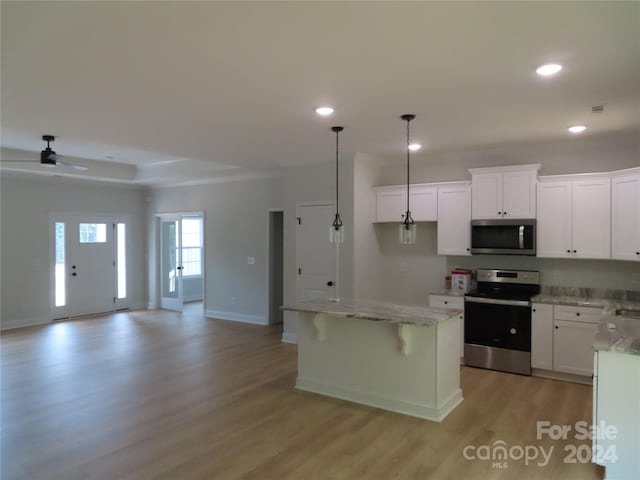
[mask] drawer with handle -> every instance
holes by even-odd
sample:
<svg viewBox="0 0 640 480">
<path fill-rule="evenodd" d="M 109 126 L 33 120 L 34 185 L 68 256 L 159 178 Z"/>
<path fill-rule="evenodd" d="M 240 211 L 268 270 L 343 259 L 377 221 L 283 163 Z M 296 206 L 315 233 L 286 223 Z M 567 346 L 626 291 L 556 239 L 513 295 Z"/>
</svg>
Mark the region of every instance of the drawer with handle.
<svg viewBox="0 0 640 480">
<path fill-rule="evenodd" d="M 453 296 L 433 294 L 429 296 L 429 305 L 432 307 L 457 309 L 464 310 L 464 297 L 460 296 Z"/>
<path fill-rule="evenodd" d="M 593 323 L 600 324 L 604 309 L 596 307 L 580 307 L 576 306 L 554 305 L 554 319 L 587 323 Z"/>
</svg>

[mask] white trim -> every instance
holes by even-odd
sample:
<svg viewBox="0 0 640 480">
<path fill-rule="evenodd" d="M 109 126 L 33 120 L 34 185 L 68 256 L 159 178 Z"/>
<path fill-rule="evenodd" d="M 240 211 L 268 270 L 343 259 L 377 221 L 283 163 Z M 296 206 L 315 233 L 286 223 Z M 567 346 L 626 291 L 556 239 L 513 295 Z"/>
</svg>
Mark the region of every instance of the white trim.
<svg viewBox="0 0 640 480">
<path fill-rule="evenodd" d="M 456 181 L 442 182 L 428 183 L 410 184 L 410 188 L 423 187 L 442 188 L 451 187 L 455 187 L 470 186 L 472 181 L 464 180 L 466 181 Z M 380 191 L 393 191 L 399 188 L 406 189 L 406 184 L 401 185 L 388 185 L 372 187 L 375 192 Z"/>
<path fill-rule="evenodd" d="M 517 171 L 539 171 L 541 167 L 541 164 L 538 163 L 534 164 L 528 164 L 516 165 L 500 166 L 490 167 L 472 168 L 466 170 L 473 175 L 477 174 L 494 173 L 499 173 Z"/>
<path fill-rule="evenodd" d="M 297 377 L 295 389 L 307 391 L 336 398 L 366 405 L 437 422 L 441 422 L 455 407 L 463 401 L 462 390 L 459 389 L 438 408 L 431 405 L 416 403 L 389 398 L 379 395 L 354 389 L 324 384 L 313 380 Z"/>
<path fill-rule="evenodd" d="M 610 173 L 612 177 L 622 176 L 634 174 L 640 174 L 640 167 L 633 167 L 631 168 L 626 169 L 610 172 Z"/>
<path fill-rule="evenodd" d="M 255 315 L 244 314 L 233 312 L 227 312 L 215 310 L 205 310 L 205 317 L 209 318 L 227 320 L 259 325 L 268 325 L 268 319 L 263 316 Z"/>
<path fill-rule="evenodd" d="M 287 332 L 283 331 L 281 342 L 282 341 L 283 343 L 298 344 L 297 333 L 293 332 Z"/>
<path fill-rule="evenodd" d="M 612 174 L 611 172 L 595 172 L 591 173 L 587 173 L 567 174 L 555 175 L 539 176 L 538 181 L 543 183 L 559 181 L 578 180 L 601 179 L 607 179 L 611 178 Z"/>
</svg>

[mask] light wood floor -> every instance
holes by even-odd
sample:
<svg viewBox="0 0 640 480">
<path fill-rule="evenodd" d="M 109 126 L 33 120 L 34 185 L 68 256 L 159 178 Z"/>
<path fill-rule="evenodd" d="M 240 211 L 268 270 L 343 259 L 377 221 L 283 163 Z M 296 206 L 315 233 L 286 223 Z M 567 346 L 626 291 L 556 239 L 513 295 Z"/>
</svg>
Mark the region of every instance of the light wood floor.
<svg viewBox="0 0 640 480">
<path fill-rule="evenodd" d="M 591 387 L 469 368 L 462 368 L 463 403 L 442 423 L 435 423 L 295 390 L 297 346 L 280 343 L 281 329 L 207 319 L 193 309 L 183 315 L 156 311 L 123 313 L 8 332 L 2 335 L 1 464 L 3 480 L 148 479 L 349 479 L 601 479 L 602 471 L 591 464 L 563 464 L 565 443 L 536 439 L 536 420 L 568 425 L 591 418 Z M 511 460 L 505 469 L 493 468 L 491 461 L 466 460 L 462 454 L 466 445 L 491 445 L 500 439 L 511 446 L 541 445 L 555 448 L 548 466 L 540 467 Z"/>
</svg>

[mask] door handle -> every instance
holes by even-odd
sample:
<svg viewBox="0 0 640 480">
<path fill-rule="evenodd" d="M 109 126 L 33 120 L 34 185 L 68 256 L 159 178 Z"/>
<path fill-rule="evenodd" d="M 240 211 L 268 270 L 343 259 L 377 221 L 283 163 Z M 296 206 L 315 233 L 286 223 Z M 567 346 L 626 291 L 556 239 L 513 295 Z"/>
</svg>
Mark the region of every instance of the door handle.
<svg viewBox="0 0 640 480">
<path fill-rule="evenodd" d="M 327 286 L 332 286 L 334 285 L 333 281 L 328 281 L 327 284 Z"/>
<path fill-rule="evenodd" d="M 72 276 L 77 276 L 77 274 L 78 273 L 74 272 L 73 271 Z"/>
<path fill-rule="evenodd" d="M 183 266 L 179 266 L 178 265 L 177 270 L 182 270 L 185 268 Z"/>
</svg>

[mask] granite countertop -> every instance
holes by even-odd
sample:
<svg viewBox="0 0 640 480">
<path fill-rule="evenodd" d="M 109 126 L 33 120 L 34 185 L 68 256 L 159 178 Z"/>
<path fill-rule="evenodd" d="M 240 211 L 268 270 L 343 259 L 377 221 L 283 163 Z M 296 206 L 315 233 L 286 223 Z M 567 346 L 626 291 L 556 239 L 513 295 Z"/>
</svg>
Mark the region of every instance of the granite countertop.
<svg viewBox="0 0 640 480">
<path fill-rule="evenodd" d="M 607 289 L 578 288 L 568 287 L 544 286 L 540 294 L 532 298 L 532 303 L 544 303 L 548 304 L 590 307 L 613 309 L 640 310 L 640 291 L 611 290 Z"/>
<path fill-rule="evenodd" d="M 635 355 L 640 355 L 640 315 L 634 312 L 640 312 L 640 310 L 629 310 L 621 316 L 616 314 L 616 309 L 608 309 L 603 318 L 597 334 L 592 345 L 596 351 L 610 351 Z M 630 312 L 635 316 L 624 316 Z"/>
<path fill-rule="evenodd" d="M 363 319 L 375 321 L 384 321 L 425 326 L 433 326 L 463 312 L 458 309 L 447 309 L 422 306 L 409 306 L 377 301 L 348 299 L 341 299 L 340 301 L 322 300 L 315 300 L 302 302 L 292 305 L 284 305 L 280 309 L 292 311 L 329 314 L 341 317 Z"/>
</svg>

